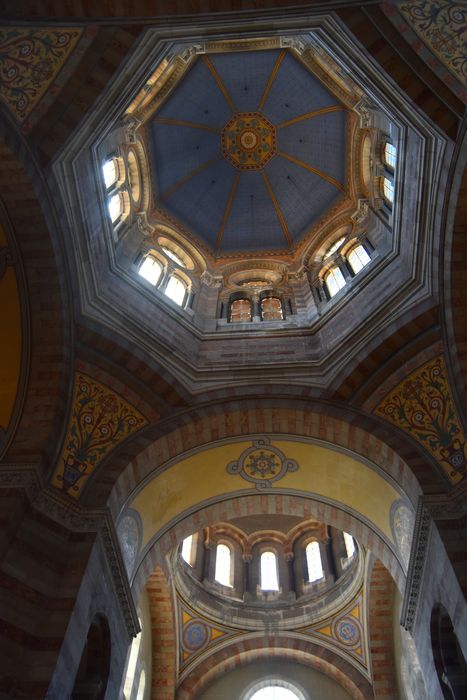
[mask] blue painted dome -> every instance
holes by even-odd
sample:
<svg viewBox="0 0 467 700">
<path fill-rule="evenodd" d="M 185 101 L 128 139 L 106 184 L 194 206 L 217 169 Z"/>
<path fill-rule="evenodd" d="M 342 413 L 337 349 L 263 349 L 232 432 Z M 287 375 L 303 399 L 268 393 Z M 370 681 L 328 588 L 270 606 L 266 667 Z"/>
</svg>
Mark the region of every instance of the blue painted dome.
<svg viewBox="0 0 467 700">
<path fill-rule="evenodd" d="M 312 228 L 314 223 L 339 202 L 346 190 L 346 110 L 331 93 L 302 63 L 287 50 L 270 50 L 200 55 L 154 116 L 150 125 L 154 167 L 155 187 L 157 204 L 218 256 L 257 252 L 288 252 Z"/>
</svg>

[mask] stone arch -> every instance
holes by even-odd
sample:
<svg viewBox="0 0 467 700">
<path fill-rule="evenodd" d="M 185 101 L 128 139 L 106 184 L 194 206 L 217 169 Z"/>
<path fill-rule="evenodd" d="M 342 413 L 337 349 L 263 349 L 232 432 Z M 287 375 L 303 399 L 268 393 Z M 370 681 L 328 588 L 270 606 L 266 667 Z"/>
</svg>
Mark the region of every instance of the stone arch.
<svg viewBox="0 0 467 700">
<path fill-rule="evenodd" d="M 415 505 L 422 490 L 418 480 L 418 476 L 403 457 L 382 437 L 350 420 L 313 409 L 297 400 L 285 406 L 278 401 L 276 407 L 269 405 L 250 406 L 252 402 L 237 402 L 235 407 L 231 405 L 208 407 L 194 414 L 183 415 L 172 421 L 167 421 L 165 434 L 160 435 L 133 458 L 115 481 L 108 503 L 115 515 L 119 512 L 136 488 L 160 468 L 165 468 L 168 463 L 193 451 L 202 449 L 219 440 L 235 439 L 261 433 L 301 437 L 322 442 L 333 448 L 348 450 L 359 458 L 369 461 L 399 483 L 409 500 Z M 109 484 L 109 473 L 105 479 Z"/>
<path fill-rule="evenodd" d="M 23 402 L 15 433 L 4 458 L 6 462 L 14 463 L 23 462 L 40 464 L 45 473 L 54 459 L 58 443 L 62 417 L 67 408 L 67 380 L 71 354 L 69 338 L 71 315 L 68 299 L 66 265 L 54 226 L 53 207 L 36 163 L 23 138 L 13 125 L 5 119 L 0 122 L 0 173 L 1 199 L 13 233 L 24 269 L 26 292 L 24 306 L 28 308 L 30 319 L 30 352 L 24 372 L 26 376 Z"/>
<path fill-rule="evenodd" d="M 300 639 L 285 634 L 281 635 L 269 635 L 253 636 L 243 640 L 235 641 L 211 654 L 197 665 L 183 679 L 178 687 L 177 700 L 188 700 L 197 696 L 206 686 L 217 678 L 242 665 L 266 658 L 286 660 L 306 665 L 323 673 L 337 682 L 356 700 L 374 700 L 373 691 L 369 682 L 355 667 L 335 653 L 311 641 Z"/>
<path fill-rule="evenodd" d="M 167 554 L 191 533 L 218 522 L 245 515 L 262 515 L 272 513 L 278 513 L 316 519 L 331 525 L 337 529 L 347 531 L 381 560 L 402 592 L 405 585 L 405 575 L 401 565 L 394 551 L 380 534 L 374 531 L 371 526 L 359 518 L 357 514 L 346 512 L 345 508 L 302 496 L 282 494 L 277 491 L 273 494 L 235 495 L 231 498 L 220 500 L 215 503 L 202 505 L 193 512 L 180 514 L 176 521 L 166 528 L 160 536 L 152 541 L 141 557 L 132 582 L 133 596 L 137 599 L 154 569 L 162 563 Z"/>
</svg>

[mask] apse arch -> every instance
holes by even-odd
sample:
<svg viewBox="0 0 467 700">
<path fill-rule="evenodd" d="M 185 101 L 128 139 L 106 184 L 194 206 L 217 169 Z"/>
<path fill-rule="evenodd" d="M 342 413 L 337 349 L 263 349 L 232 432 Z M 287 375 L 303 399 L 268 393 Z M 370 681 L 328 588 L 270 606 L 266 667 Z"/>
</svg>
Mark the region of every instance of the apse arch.
<svg viewBox="0 0 467 700">
<path fill-rule="evenodd" d="M 220 441 L 201 450 L 189 452 L 167 463 L 162 469 L 155 471 L 139 484 L 120 513 L 118 528 L 121 539 L 127 537 L 120 524 L 132 519 L 139 521 L 137 550 L 130 576 L 136 598 L 152 571 L 175 546 L 191 533 L 218 522 L 226 522 L 243 514 L 266 514 L 279 512 L 304 518 L 314 518 L 352 535 L 385 564 L 402 593 L 405 585 L 406 562 L 394 534 L 393 519 L 397 504 L 402 502 L 411 510 L 411 503 L 394 480 L 370 463 L 349 453 L 315 441 L 281 436 L 253 436 L 253 440 Z M 243 478 L 239 465 L 241 455 L 258 458 L 263 453 L 283 458 L 278 480 Z M 266 446 L 255 447 L 263 440 Z M 294 468 L 288 470 L 283 467 L 288 464 Z"/>
<path fill-rule="evenodd" d="M 235 641 L 224 646 L 208 656 L 182 677 L 177 696 L 178 700 L 190 700 L 198 696 L 213 681 L 238 667 L 264 659 L 285 660 L 304 665 L 321 672 L 338 683 L 355 700 L 374 700 L 373 690 L 367 678 L 356 668 L 343 658 L 329 649 L 325 649 L 311 640 L 303 640 L 288 634 L 271 636 L 263 635 L 252 635 L 243 641 Z"/>
</svg>

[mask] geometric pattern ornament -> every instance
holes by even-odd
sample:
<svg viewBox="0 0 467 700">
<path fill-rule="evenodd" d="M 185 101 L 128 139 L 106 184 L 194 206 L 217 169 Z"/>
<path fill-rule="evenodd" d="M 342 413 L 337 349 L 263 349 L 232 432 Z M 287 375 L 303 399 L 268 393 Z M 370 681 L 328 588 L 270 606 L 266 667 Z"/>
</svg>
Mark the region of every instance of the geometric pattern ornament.
<svg viewBox="0 0 467 700">
<path fill-rule="evenodd" d="M 218 641 L 244 634 L 243 632 L 216 624 L 203 617 L 195 611 L 182 599 L 177 594 L 179 633 L 180 644 L 179 655 L 179 668 L 181 672 L 190 662 L 197 658 L 200 653 L 215 646 Z"/>
<path fill-rule="evenodd" d="M 84 30 L 65 27 L 57 28 L 25 28 L 4 26 L 0 31 L 0 98 L 9 108 L 18 122 L 22 123 L 45 93 L 79 40 Z"/>
<path fill-rule="evenodd" d="M 272 446 L 270 440 L 265 436 L 253 441 L 252 447 L 243 451 L 238 460 L 233 461 L 228 464 L 226 469 L 229 474 L 237 474 L 247 481 L 256 485 L 257 490 L 261 491 L 271 488 L 273 483 L 283 478 L 287 472 L 294 472 L 298 470 L 299 466 L 295 460 L 286 458 L 283 452 L 276 447 Z"/>
<path fill-rule="evenodd" d="M 72 414 L 70 420 L 64 444 L 57 468 L 52 478 L 52 484 L 75 499 L 79 498 L 85 483 L 111 451 L 128 437 L 147 425 L 147 419 L 127 401 L 107 386 L 82 373 L 78 373 L 75 378 Z"/>
<path fill-rule="evenodd" d="M 467 23 L 467 9 L 465 1 L 457 2 L 453 0 L 439 0 L 435 3 L 431 0 L 412 0 L 401 4 L 398 8 L 401 14 L 437 57 L 443 62 L 462 84 L 466 85 L 467 67 L 467 56 L 465 50 L 465 35 Z"/>
<path fill-rule="evenodd" d="M 245 112 L 235 114 L 223 129 L 221 137 L 222 155 L 239 170 L 260 170 L 276 154 L 276 129 L 260 112 Z"/>
<path fill-rule="evenodd" d="M 336 648 L 355 659 L 367 669 L 367 660 L 364 625 L 365 618 L 363 593 L 362 590 L 348 607 L 344 610 L 341 610 L 336 616 L 326 621 L 300 630 L 300 632 L 305 633 L 312 637 L 317 637 L 331 644 Z"/>
<path fill-rule="evenodd" d="M 392 390 L 380 403 L 373 412 L 406 432 L 428 450 L 441 466 L 453 485 L 460 482 L 467 472 L 467 440 L 461 425 L 450 390 L 444 359 L 442 354 L 418 368 Z"/>
</svg>

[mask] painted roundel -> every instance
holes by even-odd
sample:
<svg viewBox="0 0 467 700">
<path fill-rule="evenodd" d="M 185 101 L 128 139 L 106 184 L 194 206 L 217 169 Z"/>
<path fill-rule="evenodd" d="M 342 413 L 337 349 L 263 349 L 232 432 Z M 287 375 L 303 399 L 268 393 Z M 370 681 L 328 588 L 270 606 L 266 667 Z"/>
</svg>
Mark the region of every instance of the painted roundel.
<svg viewBox="0 0 467 700">
<path fill-rule="evenodd" d="M 339 642 L 348 647 L 358 647 L 361 643 L 361 632 L 359 623 L 356 619 L 349 616 L 345 616 L 335 621 L 333 626 L 334 628 L 334 633 Z"/>
<path fill-rule="evenodd" d="M 240 170 L 260 170 L 276 154 L 276 128 L 263 116 L 257 112 L 235 114 L 222 131 L 222 152 L 224 157 Z"/>
<path fill-rule="evenodd" d="M 195 651 L 201 648 L 207 643 L 209 636 L 208 630 L 205 624 L 198 620 L 193 620 L 186 624 L 183 630 L 183 643 L 186 649 L 190 651 Z"/>
</svg>

